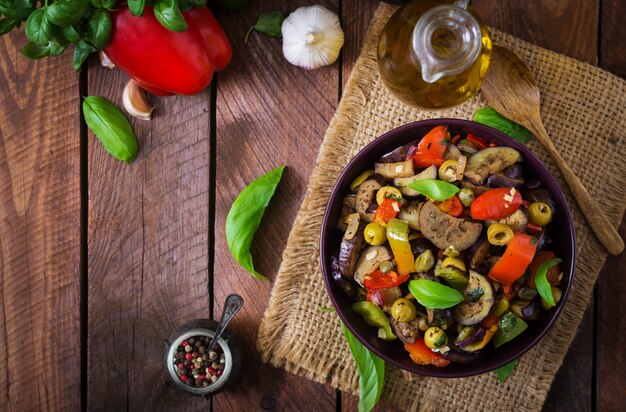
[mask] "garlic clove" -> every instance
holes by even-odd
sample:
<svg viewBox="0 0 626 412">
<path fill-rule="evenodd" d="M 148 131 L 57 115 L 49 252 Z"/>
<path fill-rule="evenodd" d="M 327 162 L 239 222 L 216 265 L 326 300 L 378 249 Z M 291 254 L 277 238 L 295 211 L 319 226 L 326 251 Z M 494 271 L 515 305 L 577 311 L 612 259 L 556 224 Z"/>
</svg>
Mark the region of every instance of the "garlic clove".
<svg viewBox="0 0 626 412">
<path fill-rule="evenodd" d="M 106 54 L 104 51 L 100 50 L 98 54 L 99 54 L 99 58 L 102 66 L 106 67 L 110 69 L 114 69 L 116 67 L 115 65 Z"/>
<path fill-rule="evenodd" d="M 144 91 L 135 80 L 131 79 L 126 85 L 123 92 L 123 104 L 126 110 L 130 115 L 143 120 L 151 120 L 151 114 L 154 108 L 148 101 Z"/>
<path fill-rule="evenodd" d="M 281 28 L 283 40 L 283 54 L 290 63 L 307 69 L 313 69 L 329 65 L 335 62 L 344 43 L 344 34 L 337 15 L 331 11 L 319 5 L 297 8 L 284 21 Z"/>
</svg>

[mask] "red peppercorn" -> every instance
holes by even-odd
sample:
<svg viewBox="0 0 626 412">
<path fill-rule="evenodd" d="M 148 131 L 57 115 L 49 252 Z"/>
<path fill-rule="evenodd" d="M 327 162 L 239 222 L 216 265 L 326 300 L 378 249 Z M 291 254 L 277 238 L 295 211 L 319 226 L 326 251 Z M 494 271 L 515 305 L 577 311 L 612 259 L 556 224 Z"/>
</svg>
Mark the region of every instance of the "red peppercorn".
<svg viewBox="0 0 626 412">
<path fill-rule="evenodd" d="M 207 373 L 211 374 L 212 375 L 216 373 L 216 370 L 214 368 L 210 367 L 208 368 L 207 369 Z"/>
<path fill-rule="evenodd" d="M 180 363 L 177 365 L 178 369 L 183 369 L 183 365 L 184 364 Z"/>
<path fill-rule="evenodd" d="M 186 353 L 185 355 L 185 359 L 187 360 L 191 360 L 192 358 L 192 354 L 190 353 Z"/>
<path fill-rule="evenodd" d="M 202 374 L 200 374 L 199 377 L 200 380 L 204 380 L 206 379 L 206 375 Z"/>
<path fill-rule="evenodd" d="M 180 378 L 183 382 L 186 382 L 188 378 L 187 377 L 186 375 L 181 375 Z"/>
<path fill-rule="evenodd" d="M 222 370 L 217 370 L 217 372 L 216 373 L 218 377 L 222 375 Z"/>
<path fill-rule="evenodd" d="M 188 340 L 184 340 L 181 345 L 182 347 L 183 345 L 183 348 L 187 346 L 188 344 Z"/>
<path fill-rule="evenodd" d="M 188 367 L 192 370 L 196 369 L 194 368 L 196 367 L 192 364 Z"/>
</svg>

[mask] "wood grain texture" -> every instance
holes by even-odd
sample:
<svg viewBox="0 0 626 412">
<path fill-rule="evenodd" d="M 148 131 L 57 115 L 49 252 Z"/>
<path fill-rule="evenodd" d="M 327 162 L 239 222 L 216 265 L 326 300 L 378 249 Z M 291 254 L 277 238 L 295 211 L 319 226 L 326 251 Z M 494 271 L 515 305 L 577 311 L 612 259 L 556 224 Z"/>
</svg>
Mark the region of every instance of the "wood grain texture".
<svg viewBox="0 0 626 412">
<path fill-rule="evenodd" d="M 623 21 L 626 21 L 626 7 L 623 0 L 601 0 L 600 54 L 599 58 L 600 66 L 622 77 L 626 78 L 626 47 L 623 45 L 626 40 L 626 26 Z"/>
<path fill-rule="evenodd" d="M 335 410 L 335 391 L 328 386 L 318 384 L 263 364 L 256 348 L 258 325 L 268 303 L 272 285 L 252 278 L 246 271 L 235 263 L 229 253 L 225 239 L 224 224 L 229 209 L 237 194 L 251 181 L 278 166 L 287 165 L 283 178 L 268 208 L 252 245 L 252 253 L 256 270 L 271 279 L 275 278 L 290 229 L 298 210 L 325 131 L 337 104 L 338 90 L 338 64 L 316 70 L 306 71 L 287 63 L 283 56 L 280 40 L 253 33 L 247 45 L 242 42 L 248 27 L 252 26 L 261 12 L 281 10 L 288 14 L 296 8 L 311 2 L 300 0 L 295 2 L 279 1 L 253 2 L 241 12 L 220 15 L 220 19 L 233 45 L 234 57 L 229 67 L 218 76 L 216 110 L 216 160 L 215 273 L 215 307 L 220 309 L 226 295 L 234 291 L 242 295 L 246 302 L 243 309 L 231 324 L 240 341 L 246 357 L 244 370 L 236 388 L 214 398 L 214 410 L 307 410 L 328 411 Z M 321 1 L 322 5 L 337 13 L 337 1 Z"/>
<path fill-rule="evenodd" d="M 80 406 L 80 318 L 78 310 L 80 297 L 79 274 L 80 248 L 80 152 L 79 89 L 78 75 L 72 71 L 71 55 L 32 63 L 19 53 L 26 41 L 22 33 L 13 33 L 0 39 L 0 89 L 3 97 L 0 103 L 0 351 L 0 411 L 57 410 L 78 410 Z"/>
<path fill-rule="evenodd" d="M 202 398 L 186 395 L 174 388 L 167 378 L 163 365 L 164 344 L 171 331 L 187 320 L 209 317 L 210 296 L 208 269 L 209 141 L 210 115 L 209 90 L 192 97 L 171 97 L 155 99 L 155 116 L 151 122 L 132 121 L 141 147 L 138 158 L 130 165 L 113 159 L 90 132 L 89 139 L 89 225 L 88 239 L 89 317 L 88 331 L 89 339 L 88 408 L 95 410 L 166 410 L 181 406 L 185 410 L 207 410 L 210 404 Z M 105 96 L 120 105 L 123 87 L 127 79 L 121 72 L 105 69 L 93 63 L 89 71 L 89 94 Z"/>
</svg>

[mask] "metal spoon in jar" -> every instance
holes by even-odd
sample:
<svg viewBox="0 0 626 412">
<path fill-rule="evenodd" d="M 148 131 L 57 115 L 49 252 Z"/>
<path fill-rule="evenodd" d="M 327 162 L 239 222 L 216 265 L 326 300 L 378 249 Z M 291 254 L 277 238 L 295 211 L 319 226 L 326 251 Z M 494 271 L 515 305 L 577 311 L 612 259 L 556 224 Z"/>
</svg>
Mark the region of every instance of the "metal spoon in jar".
<svg viewBox="0 0 626 412">
<path fill-rule="evenodd" d="M 218 346 L 218 342 L 227 325 L 241 308 L 244 302 L 243 298 L 237 294 L 229 294 L 225 301 L 221 319 L 216 329 L 215 334 L 212 340 L 211 346 L 211 350 Z"/>
<path fill-rule="evenodd" d="M 542 123 L 540 111 L 540 92 L 535 78 L 532 72 L 522 59 L 509 49 L 501 46 L 494 46 L 491 59 L 490 71 L 481 88 L 484 97 L 489 105 L 506 117 L 522 125 L 532 132 L 549 153 L 561 172 L 579 206 L 597 237 L 607 250 L 614 255 L 620 254 L 624 249 L 624 242 L 615 228 L 565 161 L 561 156 L 548 135 Z"/>
</svg>

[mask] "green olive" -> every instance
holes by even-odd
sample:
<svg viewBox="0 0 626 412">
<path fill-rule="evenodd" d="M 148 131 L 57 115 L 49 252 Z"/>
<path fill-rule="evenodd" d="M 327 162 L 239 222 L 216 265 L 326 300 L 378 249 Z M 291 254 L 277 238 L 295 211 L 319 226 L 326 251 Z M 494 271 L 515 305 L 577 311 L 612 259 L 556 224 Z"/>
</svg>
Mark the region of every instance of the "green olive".
<svg viewBox="0 0 626 412">
<path fill-rule="evenodd" d="M 374 170 L 367 170 L 363 172 L 353 180 L 350 186 L 350 190 L 354 192 L 368 177 L 372 176 L 375 172 Z"/>
<path fill-rule="evenodd" d="M 424 273 L 428 271 L 434 267 L 435 263 L 435 259 L 433 254 L 431 250 L 427 248 L 427 250 L 423 252 L 416 258 L 415 263 L 415 271 L 418 273 Z"/>
<path fill-rule="evenodd" d="M 475 198 L 475 196 L 473 190 L 469 188 L 462 188 L 457 195 L 463 206 L 468 207 L 471 205 Z"/>
<path fill-rule="evenodd" d="M 444 347 L 448 342 L 446 334 L 442 328 L 434 326 L 427 329 L 424 335 L 424 338 L 426 346 L 432 349 L 438 349 Z"/>
<path fill-rule="evenodd" d="M 456 181 L 457 179 L 456 171 L 458 166 L 458 161 L 454 160 L 446 160 L 440 167 L 438 171 L 438 175 L 441 180 L 451 183 Z"/>
<path fill-rule="evenodd" d="M 466 272 L 467 271 L 465 263 L 459 258 L 457 257 L 446 257 L 443 261 L 441 265 L 442 268 L 448 267 L 454 267 L 464 272 Z"/>
<path fill-rule="evenodd" d="M 402 193 L 396 188 L 392 186 L 384 186 L 380 189 L 379 189 L 376 195 L 376 200 L 378 205 L 381 205 L 385 199 L 390 198 L 396 200 L 402 200 Z"/>
<path fill-rule="evenodd" d="M 391 308 L 391 314 L 393 318 L 401 322 L 410 322 L 415 319 L 417 315 L 417 311 L 415 306 L 410 300 L 403 298 L 398 298 L 393 304 Z"/>
<path fill-rule="evenodd" d="M 372 222 L 367 225 L 364 229 L 364 237 L 366 242 L 371 245 L 375 246 L 384 244 L 387 240 L 386 233 L 386 228 L 376 222 Z"/>
<path fill-rule="evenodd" d="M 552 217 L 552 212 L 550 208 L 546 203 L 540 202 L 533 202 L 528 208 L 528 217 L 531 223 L 541 226 L 545 226 L 551 221 Z"/>
<path fill-rule="evenodd" d="M 507 225 L 499 223 L 495 223 L 490 225 L 487 231 L 488 242 L 496 246 L 503 246 L 509 243 L 513 239 L 514 235 L 513 230 Z"/>
</svg>

